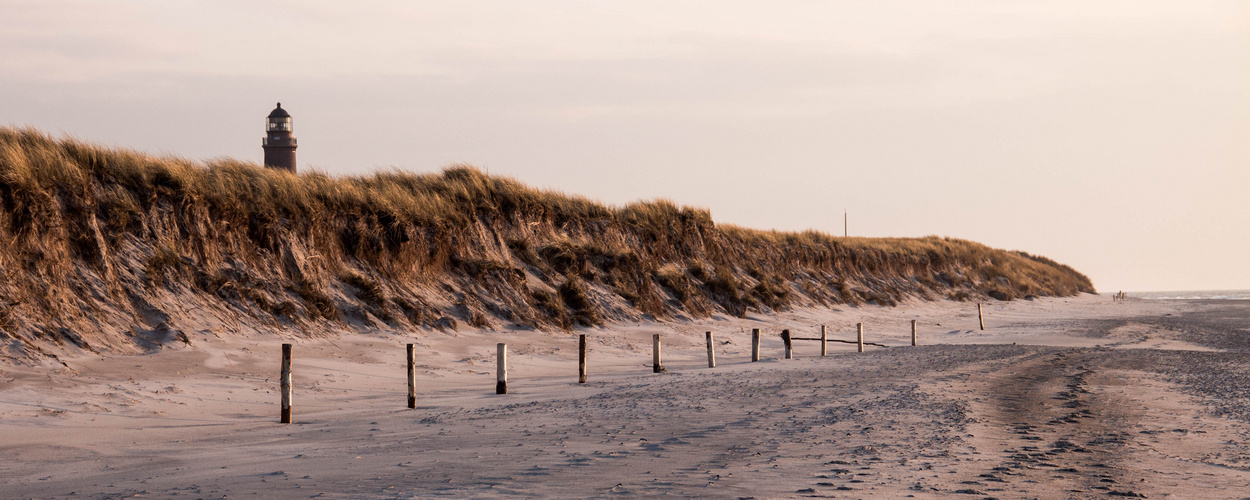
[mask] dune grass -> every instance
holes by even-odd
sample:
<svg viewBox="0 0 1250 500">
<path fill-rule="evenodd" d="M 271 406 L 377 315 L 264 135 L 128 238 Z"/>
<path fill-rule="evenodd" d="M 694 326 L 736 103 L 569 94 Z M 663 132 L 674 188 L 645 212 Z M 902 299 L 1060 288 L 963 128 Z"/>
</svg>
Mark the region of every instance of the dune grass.
<svg viewBox="0 0 1250 500">
<path fill-rule="evenodd" d="M 0 128 L 0 273 L 0 304 L 11 304 L 0 316 L 0 334 L 28 343 L 57 328 L 96 331 L 95 345 L 107 345 L 108 324 L 177 322 L 169 302 L 180 297 L 210 297 L 209 306 L 249 320 L 306 331 L 319 325 L 448 328 L 461 322 L 485 326 L 505 323 L 564 328 L 648 315 L 655 317 L 777 310 L 799 305 L 870 304 L 893 305 L 909 298 L 971 300 L 1067 295 L 1094 291 L 1087 277 L 1045 258 L 950 238 L 840 238 L 817 232 L 762 231 L 715 223 L 707 211 L 658 200 L 613 207 L 582 197 L 531 187 L 460 164 L 428 175 L 389 170 L 364 176 L 334 177 L 316 172 L 292 174 L 226 158 L 200 162 L 100 147 L 70 139 L 54 139 L 33 129 Z"/>
</svg>

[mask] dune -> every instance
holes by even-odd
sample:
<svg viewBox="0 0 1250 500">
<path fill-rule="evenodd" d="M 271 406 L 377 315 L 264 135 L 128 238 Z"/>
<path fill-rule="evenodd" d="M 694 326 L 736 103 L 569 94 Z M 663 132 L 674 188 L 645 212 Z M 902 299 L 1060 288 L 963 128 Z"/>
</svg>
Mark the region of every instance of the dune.
<svg viewBox="0 0 1250 500">
<path fill-rule="evenodd" d="M 893 305 L 911 299 L 998 300 L 1094 292 L 1089 279 L 1074 269 L 1044 257 L 953 238 L 840 238 L 821 233 L 762 231 L 715 223 L 709 211 L 659 200 L 609 206 L 583 197 L 535 188 L 467 166 L 453 166 L 440 173 L 379 172 L 363 176 L 332 177 L 312 171 L 297 175 L 227 158 L 201 162 L 100 147 L 70 139 L 54 139 L 31 129 L 0 128 L 0 241 L 0 357 L 36 361 L 83 353 L 132 354 L 192 341 L 191 333 L 217 323 L 225 330 L 263 330 L 276 337 L 449 330 L 461 328 L 554 330 L 656 319 L 686 321 L 722 316 L 743 317 L 794 308 L 868 304 Z"/>
</svg>

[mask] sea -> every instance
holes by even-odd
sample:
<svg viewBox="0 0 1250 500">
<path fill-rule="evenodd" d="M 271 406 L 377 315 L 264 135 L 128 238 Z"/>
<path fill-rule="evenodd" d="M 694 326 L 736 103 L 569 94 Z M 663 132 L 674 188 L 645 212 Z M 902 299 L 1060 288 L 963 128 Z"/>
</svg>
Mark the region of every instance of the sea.
<svg viewBox="0 0 1250 500">
<path fill-rule="evenodd" d="M 1151 300 L 1179 300 L 1183 299 L 1188 300 L 1196 299 L 1207 300 L 1250 300 L 1250 290 L 1204 290 L 1202 291 L 1168 291 L 1146 292 L 1126 292 L 1127 297 Z"/>
</svg>

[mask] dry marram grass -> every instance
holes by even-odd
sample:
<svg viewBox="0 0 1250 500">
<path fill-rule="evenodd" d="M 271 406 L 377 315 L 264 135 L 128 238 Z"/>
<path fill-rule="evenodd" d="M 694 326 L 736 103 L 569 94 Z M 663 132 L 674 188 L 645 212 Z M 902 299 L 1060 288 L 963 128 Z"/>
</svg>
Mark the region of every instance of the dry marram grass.
<svg viewBox="0 0 1250 500">
<path fill-rule="evenodd" d="M 581 197 L 537 189 L 466 166 L 454 166 L 434 175 L 394 171 L 338 178 L 315 172 L 294 175 L 228 159 L 199 162 L 99 147 L 68 139 L 53 139 L 32 129 L 0 129 L 0 308 L 0 329 L 8 356 L 31 359 L 69 349 L 129 351 L 151 348 L 153 333 L 188 328 L 186 303 L 259 328 L 311 334 L 349 328 L 450 329 L 463 322 L 487 328 L 511 324 L 545 328 L 600 325 L 608 321 L 776 310 L 800 305 L 865 304 L 894 305 L 905 299 L 1010 299 L 1032 295 L 1068 295 L 1093 291 L 1089 279 L 1072 269 L 1044 258 L 950 238 L 839 238 L 816 232 L 785 233 L 714 224 L 708 212 L 660 200 L 612 207 Z"/>
</svg>

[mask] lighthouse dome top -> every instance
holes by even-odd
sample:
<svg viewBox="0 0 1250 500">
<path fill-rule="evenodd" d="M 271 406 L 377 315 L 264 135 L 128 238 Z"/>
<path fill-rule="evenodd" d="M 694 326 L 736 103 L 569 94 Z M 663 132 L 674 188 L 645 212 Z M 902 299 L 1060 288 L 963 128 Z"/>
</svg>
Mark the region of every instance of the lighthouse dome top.
<svg viewBox="0 0 1250 500">
<path fill-rule="evenodd" d="M 281 103 L 279 102 L 274 110 L 272 110 L 268 116 L 268 118 L 290 118 L 289 113 L 285 110 L 281 108 Z"/>
</svg>

